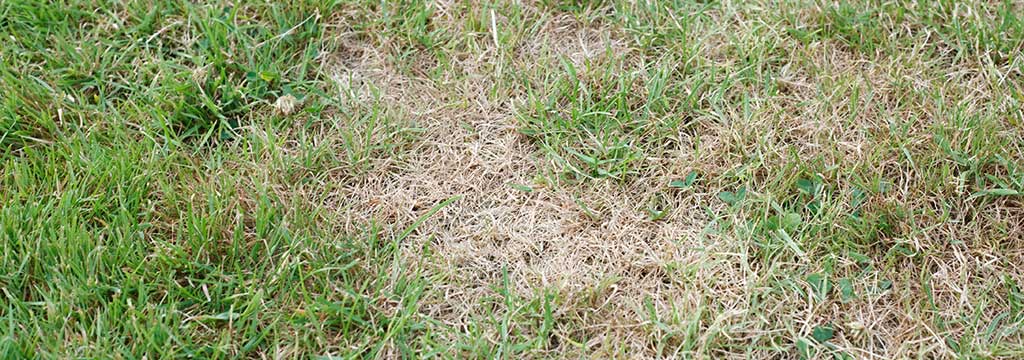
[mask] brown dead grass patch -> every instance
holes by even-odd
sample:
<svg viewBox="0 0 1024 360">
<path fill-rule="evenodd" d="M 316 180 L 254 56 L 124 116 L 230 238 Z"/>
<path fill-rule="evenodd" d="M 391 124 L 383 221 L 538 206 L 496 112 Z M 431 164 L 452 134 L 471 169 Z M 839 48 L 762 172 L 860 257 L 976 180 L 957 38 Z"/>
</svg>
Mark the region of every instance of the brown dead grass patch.
<svg viewBox="0 0 1024 360">
<path fill-rule="evenodd" d="M 1009 286 L 1000 273 L 1022 282 L 1014 264 L 1020 262 L 1023 213 L 1014 199 L 983 207 L 962 191 L 943 203 L 928 196 L 926 163 L 909 164 L 902 156 L 935 153 L 930 129 L 942 115 L 917 92 L 933 87 L 953 90 L 971 112 L 973 104 L 996 103 L 1001 111 L 1014 111 L 1012 100 L 998 101 L 997 84 L 1006 84 L 1010 70 L 987 72 L 983 63 L 947 75 L 935 70 L 939 64 L 914 57 L 867 56 L 824 41 L 807 45 L 784 39 L 779 45 L 787 55 L 776 70 L 778 94 L 752 96 L 749 115 L 734 108 L 694 115 L 694 127 L 679 132 L 680 150 L 651 161 L 656 165 L 622 183 L 603 180 L 580 183 L 552 181 L 552 167 L 516 129 L 515 115 L 522 91 L 509 91 L 497 99 L 486 92 L 500 75 L 490 63 L 511 55 L 511 63 L 525 68 L 536 59 L 566 57 L 578 68 L 606 54 L 630 54 L 628 43 L 606 29 L 582 26 L 566 14 L 552 19 L 520 48 L 464 57 L 454 66 L 466 76 L 437 81 L 399 72 L 376 47 L 356 42 L 332 64 L 340 89 L 374 85 L 388 103 L 401 108 L 423 132 L 405 160 L 389 170 L 348 183 L 335 200 L 351 230 L 373 221 L 395 224 L 396 233 L 440 202 L 457 195 L 462 197 L 425 221 L 403 245 L 408 262 L 423 262 L 439 281 L 423 312 L 458 329 L 466 329 L 506 274 L 514 291 L 525 298 L 553 288 L 565 300 L 558 305 L 558 338 L 586 341 L 584 354 L 620 357 L 657 357 L 661 348 L 688 345 L 715 357 L 773 356 L 824 323 L 835 327 L 835 348 L 863 359 L 923 355 L 950 356 L 949 339 L 981 332 L 1009 309 Z M 878 269 L 867 269 L 840 253 L 824 261 L 806 256 L 764 257 L 753 244 L 759 240 L 744 227 L 761 214 L 748 210 L 730 210 L 715 195 L 749 179 L 754 194 L 771 192 L 769 178 L 795 179 L 814 169 L 837 189 L 849 190 L 863 180 L 835 174 L 845 167 L 867 169 L 889 178 L 891 191 L 871 198 L 868 207 L 881 211 L 897 205 L 913 213 L 900 214 L 894 229 L 863 249 L 879 257 Z M 859 297 L 848 302 L 814 300 L 804 275 L 827 269 L 839 277 L 865 274 L 850 284 Z M 722 49 L 730 39 L 710 39 L 702 54 L 706 64 L 731 69 L 731 50 Z M 695 163 L 709 182 L 687 191 L 670 190 L 665 185 L 692 170 Z M 661 220 L 651 220 L 648 208 L 655 198 L 672 211 Z M 890 134 L 893 124 L 911 117 L 921 119 L 902 135 Z M 734 32 L 750 31 L 747 17 L 720 15 L 732 22 Z M 564 340 L 556 351 L 575 353 L 580 350 Z M 909 250 L 907 255 L 891 255 L 895 244 Z M 884 280 L 896 284 L 891 290 L 878 288 Z M 724 98 L 750 91 L 739 86 Z M 969 240 L 999 238 L 995 244 Z M 821 225 L 842 230 L 844 224 Z M 1019 334 L 1002 338 L 1019 342 Z M 881 147 L 903 145 L 902 151 Z M 485 336 L 496 340 L 495 328 Z"/>
</svg>

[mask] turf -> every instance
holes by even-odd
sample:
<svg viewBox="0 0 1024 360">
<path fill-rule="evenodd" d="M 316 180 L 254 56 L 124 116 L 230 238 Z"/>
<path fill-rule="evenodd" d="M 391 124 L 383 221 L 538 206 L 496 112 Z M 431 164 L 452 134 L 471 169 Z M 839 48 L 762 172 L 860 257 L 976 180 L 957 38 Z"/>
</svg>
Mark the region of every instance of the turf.
<svg viewBox="0 0 1024 360">
<path fill-rule="evenodd" d="M 704 1 L 376 2 L 356 0 L 271 2 L 37 1 L 3 0 L 0 6 L 0 354 L 6 358 L 1017 358 L 1024 356 L 1024 270 L 1024 3 L 1017 1 Z"/>
</svg>

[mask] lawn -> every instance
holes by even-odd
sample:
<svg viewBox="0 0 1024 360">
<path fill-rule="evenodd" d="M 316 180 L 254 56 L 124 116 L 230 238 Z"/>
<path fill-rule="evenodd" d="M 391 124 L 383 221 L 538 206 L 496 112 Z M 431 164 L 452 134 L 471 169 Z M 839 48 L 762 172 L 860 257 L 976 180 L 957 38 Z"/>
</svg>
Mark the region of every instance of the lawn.
<svg viewBox="0 0 1024 360">
<path fill-rule="evenodd" d="M 716 1 L 369 1 L 365 0 L 209 1 L 0 0 L 0 358 L 784 358 L 789 359 L 1024 358 L 1024 9 L 1022 1 L 790 0 Z"/>
</svg>

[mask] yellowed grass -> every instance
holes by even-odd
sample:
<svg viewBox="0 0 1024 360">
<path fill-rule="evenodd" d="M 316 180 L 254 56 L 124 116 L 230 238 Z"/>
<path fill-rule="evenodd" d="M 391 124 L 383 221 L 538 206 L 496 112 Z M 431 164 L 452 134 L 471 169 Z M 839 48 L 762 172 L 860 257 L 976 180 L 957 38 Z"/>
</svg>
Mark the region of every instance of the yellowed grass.
<svg viewBox="0 0 1024 360">
<path fill-rule="evenodd" d="M 408 157 L 344 187 L 335 201 L 351 229 L 373 221 L 408 225 L 433 206 L 455 195 L 462 198 L 425 221 L 405 243 L 403 255 L 411 262 L 425 261 L 431 275 L 443 280 L 423 312 L 456 328 L 466 328 L 507 271 L 513 289 L 525 298 L 549 288 L 560 294 L 555 335 L 562 345 L 543 357 L 582 353 L 589 357 L 649 358 L 663 356 L 657 345 L 661 339 L 671 346 L 692 340 L 697 357 L 772 357 L 776 348 L 791 348 L 793 338 L 807 337 L 818 324 L 831 324 L 836 328 L 835 349 L 859 358 L 947 357 L 953 354 L 947 339 L 983 330 L 1010 308 L 1006 298 L 1005 274 L 1020 283 L 1024 209 L 1018 199 L 1006 199 L 981 209 L 963 183 L 937 187 L 925 165 L 907 166 L 901 157 L 910 155 L 923 165 L 934 147 L 931 130 L 954 102 L 998 107 L 998 111 L 1020 112 L 1020 104 L 1007 98 L 1001 88 L 1020 85 L 1020 70 L 979 57 L 950 64 L 921 55 L 932 45 L 924 43 L 895 56 L 859 53 L 833 42 L 800 43 L 787 37 L 781 27 L 765 26 L 757 16 L 773 5 L 748 6 L 727 2 L 712 17 L 714 35 L 704 36 L 697 55 L 707 63 L 738 71 L 741 45 L 778 36 L 777 46 L 787 55 L 777 69 L 779 95 L 754 99 L 745 115 L 739 106 L 696 116 L 694 128 L 678 133 L 678 149 L 647 160 L 654 166 L 625 181 L 561 182 L 549 175 L 558 166 L 517 130 L 516 111 L 525 99 L 521 89 L 507 88 L 489 93 L 510 72 L 527 72 L 538 63 L 564 57 L 580 69 L 619 56 L 631 67 L 645 61 L 621 31 L 600 22 L 584 23 L 567 14 L 554 15 L 518 48 L 502 49 L 479 33 L 480 52 L 456 56 L 456 77 L 436 79 L 401 71 L 388 61 L 388 45 L 349 40 L 331 62 L 340 92 L 372 85 L 379 88 L 384 99 L 424 130 Z M 891 179 L 891 191 L 869 199 L 868 209 L 884 209 L 896 203 L 915 210 L 886 243 L 902 245 L 917 255 L 886 256 L 875 271 L 852 282 L 860 298 L 847 303 L 817 301 L 797 290 L 810 290 L 802 279 L 788 280 L 791 270 L 823 271 L 822 253 L 799 254 L 778 262 L 765 262 L 751 245 L 755 236 L 740 228 L 759 212 L 731 211 L 715 195 L 734 186 L 722 178 L 727 175 L 748 179 L 758 193 L 780 179 L 795 180 L 793 157 L 819 163 L 831 172 L 818 174 L 842 189 L 857 183 L 839 170 L 856 168 Z M 666 184 L 698 169 L 706 181 L 690 191 L 667 190 Z M 439 3 L 436 27 L 459 28 L 451 4 Z M 651 220 L 646 207 L 658 197 L 673 211 L 662 220 Z M 975 315 L 974 328 L 936 324 L 935 317 L 956 318 Z M 936 89 L 946 97 L 937 103 L 907 94 L 908 89 Z M 833 266 L 836 274 L 857 274 L 859 265 L 840 255 Z M 889 134 L 894 120 L 917 119 L 904 135 Z M 810 7 L 796 21 L 810 22 L 822 10 Z M 754 90 L 739 86 L 727 90 L 726 99 Z M 895 280 L 892 291 L 876 291 L 878 281 Z M 665 320 L 667 324 L 654 324 L 647 306 Z M 1003 340 L 1020 342 L 1019 330 Z M 904 149 L 880 148 L 894 143 L 904 143 Z M 489 329 L 488 338 L 497 342 L 500 335 Z M 696 339 L 683 336 L 693 326 Z M 816 226 L 842 229 L 839 223 Z M 1018 129 L 1002 136 L 1021 136 Z"/>
</svg>

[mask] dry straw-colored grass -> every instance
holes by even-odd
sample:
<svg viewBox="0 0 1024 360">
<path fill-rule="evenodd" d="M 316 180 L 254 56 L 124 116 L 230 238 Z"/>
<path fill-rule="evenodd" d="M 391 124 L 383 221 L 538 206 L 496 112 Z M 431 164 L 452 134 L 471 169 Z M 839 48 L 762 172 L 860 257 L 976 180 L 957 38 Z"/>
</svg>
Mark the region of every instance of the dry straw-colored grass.
<svg viewBox="0 0 1024 360">
<path fill-rule="evenodd" d="M 558 293 L 556 336 L 561 345 L 540 356 L 575 354 L 637 358 L 664 356 L 687 341 L 697 357 L 772 357 L 823 323 L 835 327 L 834 349 L 858 358 L 945 357 L 955 353 L 950 344 L 971 333 L 975 344 L 989 341 L 979 335 L 992 325 L 1006 332 L 999 341 L 1020 345 L 1020 334 L 998 317 L 1011 308 L 1009 280 L 1024 281 L 1021 271 L 1024 210 L 1018 197 L 982 204 L 956 179 L 936 180 L 933 134 L 957 103 L 969 111 L 1020 112 L 1020 104 L 1009 99 L 1004 87 L 1019 86 L 1020 70 L 982 57 L 950 61 L 946 55 L 926 56 L 935 43 L 920 43 L 897 54 L 858 52 L 833 40 L 803 43 L 786 36 L 782 23 L 766 24 L 760 16 L 772 6 L 725 3 L 711 13 L 695 54 L 703 64 L 737 72 L 744 46 L 770 40 L 782 55 L 775 70 L 778 94 L 751 96 L 746 110 L 736 105 L 694 115 L 693 125 L 672 136 L 679 145 L 645 160 L 648 166 L 625 180 L 558 181 L 559 163 L 541 152 L 533 141 L 517 131 L 517 115 L 527 98 L 522 88 L 503 84 L 508 72 L 529 73 L 536 64 L 557 64 L 561 56 L 580 69 L 619 57 L 627 68 L 649 61 L 611 21 L 583 21 L 573 14 L 557 13 L 515 48 L 501 49 L 482 37 L 479 52 L 453 55 L 452 77 L 432 78 L 396 67 L 388 56 L 391 44 L 353 37 L 343 38 L 343 51 L 330 60 L 340 91 L 367 94 L 367 87 L 378 87 L 383 101 L 423 131 L 403 159 L 355 180 L 347 180 L 335 205 L 353 230 L 371 221 L 408 225 L 435 205 L 454 196 L 462 197 L 425 221 L 404 244 L 404 255 L 410 263 L 424 262 L 437 283 L 422 312 L 461 330 L 485 312 L 482 305 L 507 276 L 515 292 L 527 298 L 546 290 Z M 829 256 L 825 248 L 800 256 L 764 257 L 753 244 L 758 240 L 745 226 L 765 215 L 769 202 L 734 210 L 715 197 L 745 178 L 751 192 L 771 199 L 773 188 L 801 176 L 801 167 L 815 167 L 835 189 L 848 189 L 863 182 L 850 174 L 871 174 L 887 178 L 892 189 L 870 197 L 865 209 L 883 211 L 898 205 L 912 212 L 867 250 L 879 258 L 870 272 L 844 255 Z M 850 302 L 814 300 L 802 275 L 826 269 L 840 277 L 863 273 L 851 283 L 860 297 Z M 440 3 L 432 27 L 457 29 L 461 26 L 452 4 Z M 665 185 L 693 170 L 701 172 L 702 182 L 690 191 L 669 190 Z M 991 134 L 1020 147 L 1020 123 L 1000 125 L 1007 133 Z M 797 12 L 794 26 L 812 24 L 823 10 L 810 6 Z M 647 209 L 653 198 L 673 209 L 666 217 L 652 221 Z M 860 231 L 841 223 L 813 223 L 833 236 Z M 755 91 L 740 84 L 721 95 L 728 100 Z M 899 245 L 915 255 L 893 255 L 882 247 Z M 914 119 L 900 135 L 890 130 L 907 119 Z M 890 24 L 893 33 L 926 31 Z M 888 278 L 895 288 L 878 292 L 877 283 Z M 912 92 L 938 93 L 938 101 Z M 656 324 L 648 309 L 653 309 L 664 324 Z M 496 342 L 500 336 L 493 328 L 487 336 Z M 546 11 L 530 6 L 531 16 Z M 1005 151 L 1020 157 L 1020 148 Z M 582 339 L 584 347 L 570 345 Z"/>
</svg>

